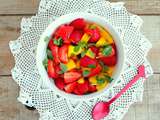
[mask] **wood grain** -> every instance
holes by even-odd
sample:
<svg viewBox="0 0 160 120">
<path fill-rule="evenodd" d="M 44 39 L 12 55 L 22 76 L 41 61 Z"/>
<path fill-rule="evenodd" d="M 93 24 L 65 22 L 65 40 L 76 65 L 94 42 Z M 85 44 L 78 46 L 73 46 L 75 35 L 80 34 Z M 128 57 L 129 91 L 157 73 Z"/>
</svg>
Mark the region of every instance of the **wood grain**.
<svg viewBox="0 0 160 120">
<path fill-rule="evenodd" d="M 12 40 L 17 39 L 17 38 L 19 35 L 20 26 L 20 22 L 22 17 L 18 16 L 2 16 L 4 17 L 0 17 L 0 55 L 0 75 L 10 75 L 10 71 L 11 69 L 14 65 L 14 61 L 9 49 L 8 46 L 9 41 Z M 160 51 L 160 41 L 159 43 L 160 37 L 160 16 L 142 16 L 143 21 L 144 19 L 144 24 L 142 28 L 142 31 L 147 38 L 152 42 L 153 46 L 148 55 L 148 58 L 151 63 L 153 67 L 154 71 L 160 73 Z"/>
<path fill-rule="evenodd" d="M 15 15 L 20 14 L 35 14 L 38 8 L 38 5 L 40 0 L 0 0 L 0 14 L 3 15 L 8 15 L 6 14 L 12 15 L 17 14 Z M 122 1 L 126 3 L 125 5 L 129 11 L 132 11 L 130 12 L 143 15 L 145 14 L 154 15 L 152 14 L 159 15 L 160 13 L 160 0 L 151 0 L 153 1 L 149 0 L 120 0 Z M 119 0 L 109 0 L 112 2 L 119 1 Z"/>
<path fill-rule="evenodd" d="M 17 101 L 16 97 L 18 96 L 19 88 L 15 82 L 13 81 L 11 77 L 0 77 L 0 120 L 37 120 L 39 115 L 37 111 L 30 111 L 25 108 L 24 105 L 23 105 Z"/>
</svg>

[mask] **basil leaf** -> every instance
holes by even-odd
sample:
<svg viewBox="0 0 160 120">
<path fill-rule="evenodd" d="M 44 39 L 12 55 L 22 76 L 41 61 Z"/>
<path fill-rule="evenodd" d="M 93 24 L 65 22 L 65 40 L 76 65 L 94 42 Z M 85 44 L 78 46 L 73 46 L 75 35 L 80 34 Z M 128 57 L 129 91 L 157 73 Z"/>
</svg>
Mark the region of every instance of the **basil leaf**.
<svg viewBox="0 0 160 120">
<path fill-rule="evenodd" d="M 80 46 L 75 46 L 74 48 L 74 52 L 78 52 L 80 50 Z"/>
<path fill-rule="evenodd" d="M 113 80 L 113 78 L 109 77 L 111 76 L 105 75 L 105 77 L 109 82 L 110 84 Z"/>
<path fill-rule="evenodd" d="M 81 53 L 81 57 L 84 57 L 86 53 L 86 51 L 82 51 Z"/>
<path fill-rule="evenodd" d="M 88 70 L 84 70 L 83 73 L 84 78 L 85 77 L 89 75 L 90 73 L 90 71 Z"/>
<path fill-rule="evenodd" d="M 105 47 L 102 52 L 103 55 L 106 56 L 110 55 L 112 51 L 112 47 L 109 45 Z"/>
<path fill-rule="evenodd" d="M 63 44 L 63 41 L 61 37 L 56 40 L 55 38 L 53 41 L 55 45 L 60 46 Z"/>
<path fill-rule="evenodd" d="M 91 25 L 89 28 L 93 30 L 94 29 L 96 29 L 96 26 L 95 25 Z"/>
<path fill-rule="evenodd" d="M 105 71 L 109 70 L 109 67 L 106 65 L 101 61 L 99 62 L 103 69 L 102 70 L 103 72 L 107 72 Z"/>
<path fill-rule="evenodd" d="M 94 52 L 90 49 L 88 50 L 89 54 L 93 57 L 95 57 L 95 53 L 92 53 Z"/>
<path fill-rule="evenodd" d="M 49 59 L 53 60 L 53 56 L 51 51 L 48 49 L 47 50 L 47 55 L 48 59 Z"/>
<path fill-rule="evenodd" d="M 88 67 L 91 68 L 96 68 L 96 65 L 92 64 L 89 64 Z"/>
<path fill-rule="evenodd" d="M 45 58 L 42 63 L 43 63 L 43 65 L 45 68 L 46 70 L 48 66 L 48 58 Z"/>
<path fill-rule="evenodd" d="M 105 83 L 105 79 L 103 78 L 98 78 L 97 80 L 97 84 L 104 84 Z"/>
<path fill-rule="evenodd" d="M 50 37 L 46 36 L 44 39 L 45 42 L 48 42 L 50 39 Z"/>
<path fill-rule="evenodd" d="M 60 66 L 61 70 L 63 73 L 67 71 L 67 66 L 65 64 L 61 63 L 60 62 Z"/>
</svg>

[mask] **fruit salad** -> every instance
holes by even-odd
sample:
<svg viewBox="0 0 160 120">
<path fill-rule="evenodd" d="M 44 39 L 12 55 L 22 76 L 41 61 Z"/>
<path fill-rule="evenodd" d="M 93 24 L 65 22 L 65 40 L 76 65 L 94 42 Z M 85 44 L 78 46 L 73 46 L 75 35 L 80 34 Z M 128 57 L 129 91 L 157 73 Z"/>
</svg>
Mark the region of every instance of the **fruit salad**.
<svg viewBox="0 0 160 120">
<path fill-rule="evenodd" d="M 69 23 L 59 26 L 56 30 L 48 40 L 48 44 L 46 52 L 46 57 L 43 62 L 45 68 L 47 72 L 49 77 L 53 80 L 56 86 L 61 90 L 67 93 L 79 95 L 89 94 L 94 92 L 99 91 L 107 87 L 112 81 L 112 74 L 114 71 L 117 61 L 117 55 L 116 46 L 112 36 L 108 31 L 98 24 L 88 21 L 82 18 L 79 18 L 74 20 Z"/>
</svg>

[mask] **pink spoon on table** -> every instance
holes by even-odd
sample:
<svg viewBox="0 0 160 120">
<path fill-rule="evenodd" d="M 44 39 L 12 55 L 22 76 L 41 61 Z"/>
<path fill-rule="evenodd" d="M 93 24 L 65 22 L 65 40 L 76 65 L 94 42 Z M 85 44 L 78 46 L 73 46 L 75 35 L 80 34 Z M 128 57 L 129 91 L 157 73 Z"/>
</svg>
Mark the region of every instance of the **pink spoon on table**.
<svg viewBox="0 0 160 120">
<path fill-rule="evenodd" d="M 92 118 L 95 120 L 100 120 L 109 114 L 110 110 L 110 105 L 117 99 L 132 86 L 140 77 L 145 77 L 145 67 L 142 65 L 138 67 L 138 73 L 125 87 L 116 95 L 109 101 L 107 102 L 98 102 L 94 107 L 92 110 Z"/>
</svg>

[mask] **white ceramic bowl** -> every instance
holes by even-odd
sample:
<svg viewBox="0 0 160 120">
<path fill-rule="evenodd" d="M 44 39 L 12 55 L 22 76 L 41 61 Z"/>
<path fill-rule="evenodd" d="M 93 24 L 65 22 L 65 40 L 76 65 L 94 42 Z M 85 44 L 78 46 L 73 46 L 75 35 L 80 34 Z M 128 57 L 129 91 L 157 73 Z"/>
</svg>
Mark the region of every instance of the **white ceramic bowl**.
<svg viewBox="0 0 160 120">
<path fill-rule="evenodd" d="M 83 13 L 79 12 L 81 13 L 73 13 L 61 16 L 50 24 L 43 33 L 40 38 L 37 49 L 36 60 L 39 73 L 40 74 L 42 79 L 42 83 L 44 84 L 50 89 L 56 92 L 60 95 L 66 98 L 81 99 L 79 100 L 90 99 L 102 93 L 115 83 L 115 82 L 119 77 L 123 69 L 124 63 L 124 50 L 122 42 L 118 34 L 113 27 L 109 23 L 106 19 L 97 15 L 92 14 L 88 13 Z M 80 96 L 72 94 L 67 93 L 61 90 L 56 87 L 53 80 L 49 78 L 47 73 L 42 63 L 46 56 L 46 51 L 47 45 L 48 43 L 44 41 L 44 40 L 46 36 L 50 37 L 59 26 L 66 23 L 68 23 L 77 18 L 84 18 L 85 20 L 93 22 L 98 24 L 102 26 L 108 30 L 114 39 L 117 48 L 118 56 L 118 60 L 115 71 L 114 70 L 113 76 L 112 76 L 114 80 L 113 79 L 112 83 L 103 90 L 89 94 Z"/>
</svg>

